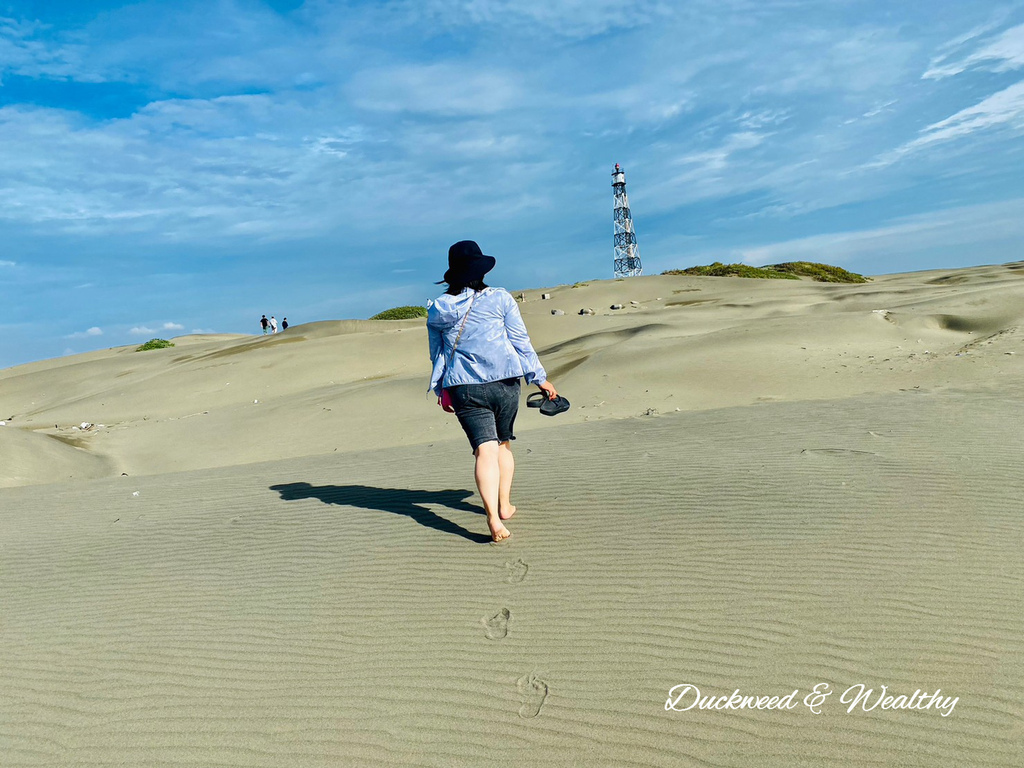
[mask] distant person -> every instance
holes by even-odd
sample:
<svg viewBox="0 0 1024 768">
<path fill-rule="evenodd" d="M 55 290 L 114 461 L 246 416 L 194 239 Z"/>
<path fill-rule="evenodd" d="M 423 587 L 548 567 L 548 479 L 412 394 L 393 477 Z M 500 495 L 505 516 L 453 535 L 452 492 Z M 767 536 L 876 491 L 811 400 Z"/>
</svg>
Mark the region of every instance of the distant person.
<svg viewBox="0 0 1024 768">
<path fill-rule="evenodd" d="M 271 330 L 272 334 L 276 334 L 278 331 L 278 324 L 275 317 L 271 315 L 270 322 Z"/>
<path fill-rule="evenodd" d="M 269 322 L 265 314 L 261 318 L 260 322 L 262 329 L 263 335 L 267 335 L 269 331 Z"/>
<path fill-rule="evenodd" d="M 289 326 L 287 318 L 283 318 L 281 325 L 281 327 L 282 331 L 287 329 Z"/>
<path fill-rule="evenodd" d="M 469 440 L 475 456 L 475 479 L 485 510 L 492 540 L 498 543 L 512 535 L 504 524 L 517 510 L 509 501 L 515 463 L 510 445 L 520 397 L 520 377 L 525 377 L 528 384 L 536 384 L 550 401 L 558 397 L 555 387 L 550 383 L 529 338 L 516 301 L 505 289 L 488 287 L 483 281 L 484 275 L 494 267 L 495 259 L 482 253 L 476 242 L 461 241 L 451 246 L 448 256 L 449 267 L 442 281 L 448 285 L 446 292 L 428 304 L 427 323 L 432 370 L 430 386 L 442 404 L 442 391 L 447 388 L 452 405 L 445 409 L 456 415 Z"/>
</svg>

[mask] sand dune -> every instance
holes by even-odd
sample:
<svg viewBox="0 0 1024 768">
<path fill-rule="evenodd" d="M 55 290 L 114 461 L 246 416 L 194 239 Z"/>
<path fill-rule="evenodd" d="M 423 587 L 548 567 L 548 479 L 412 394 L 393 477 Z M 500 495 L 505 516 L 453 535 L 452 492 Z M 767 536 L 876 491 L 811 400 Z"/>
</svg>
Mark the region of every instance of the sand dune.
<svg viewBox="0 0 1024 768">
<path fill-rule="evenodd" d="M 1008 265 L 954 271 L 882 276 L 865 285 L 674 276 L 654 276 L 524 292 L 522 310 L 551 377 L 576 406 L 556 422 L 521 419 L 521 431 L 612 418 L 777 401 L 830 399 L 923 386 L 990 383 L 993 378 L 1020 376 L 1022 358 L 1002 354 L 1020 348 L 1024 270 Z M 453 419 L 440 417 L 425 390 L 426 340 L 422 322 L 344 321 L 304 324 L 272 337 L 182 337 L 174 348 L 141 353 L 122 348 L 0 371 L 0 414 L 12 416 L 8 426 L 66 440 L 104 462 L 111 474 L 150 474 L 462 438 Z M 47 451 L 37 452 L 39 470 L 21 475 L 46 481 Z M 84 435 L 74 428 L 85 422 L 105 425 Z M 577 310 L 591 307 L 597 314 L 580 316 Z M 0 475 L 0 483 L 25 482 Z"/>
<path fill-rule="evenodd" d="M 554 420 L 523 410 L 517 446 L 517 513 L 507 545 L 488 545 L 464 437 L 425 395 L 426 344 L 419 323 L 316 323 L 268 338 L 182 339 L 174 349 L 143 353 L 114 350 L 0 371 L 0 451 L 6 488 L 0 489 L 0 764 L 13 765 L 473 766 L 478 765 L 632 766 L 1015 765 L 1024 762 L 1021 513 L 1024 270 L 1008 265 L 880 277 L 860 286 L 716 278 L 651 277 L 526 293 L 523 311 L 546 366 L 575 407 Z M 801 693 L 792 711 L 665 711 L 669 689 L 683 682 L 715 696 Z M 838 697 L 857 683 L 909 696 L 919 689 L 959 699 L 947 718 L 934 710 L 848 710 Z M 816 716 L 801 702 L 818 682 L 835 691 Z"/>
</svg>

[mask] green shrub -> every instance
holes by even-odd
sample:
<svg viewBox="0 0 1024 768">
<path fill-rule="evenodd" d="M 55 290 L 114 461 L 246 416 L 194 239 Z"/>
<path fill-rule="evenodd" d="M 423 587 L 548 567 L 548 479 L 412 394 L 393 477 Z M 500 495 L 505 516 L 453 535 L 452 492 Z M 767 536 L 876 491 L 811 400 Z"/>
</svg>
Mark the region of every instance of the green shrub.
<svg viewBox="0 0 1024 768">
<path fill-rule="evenodd" d="M 791 262 L 755 267 L 743 264 L 724 264 L 716 262 L 710 265 L 696 266 L 681 270 L 677 269 L 664 271 L 663 275 L 733 276 L 749 278 L 772 279 L 798 279 L 802 277 L 809 277 L 820 282 L 847 283 L 864 283 L 869 280 L 861 275 L 830 265 L 812 262 Z"/>
<path fill-rule="evenodd" d="M 838 267 L 820 263 L 800 261 L 796 262 L 789 262 L 772 265 L 768 268 L 781 272 L 802 276 L 812 277 L 815 281 L 837 283 L 864 283 L 869 281 L 863 276 Z"/>
<path fill-rule="evenodd" d="M 669 270 L 661 273 L 667 275 L 676 275 L 681 274 L 703 276 L 733 276 L 749 278 L 770 279 L 800 279 L 795 275 L 779 272 L 769 268 L 760 268 L 738 263 L 730 264 L 723 264 L 718 261 L 710 265 L 692 267 L 682 270 Z"/>
<path fill-rule="evenodd" d="M 427 309 L 422 306 L 402 306 L 383 311 L 371 317 L 370 320 L 401 320 L 423 318 L 427 317 Z"/>
<path fill-rule="evenodd" d="M 135 350 L 137 352 L 172 347 L 176 346 L 172 342 L 162 339 L 154 338 L 141 345 Z"/>
</svg>

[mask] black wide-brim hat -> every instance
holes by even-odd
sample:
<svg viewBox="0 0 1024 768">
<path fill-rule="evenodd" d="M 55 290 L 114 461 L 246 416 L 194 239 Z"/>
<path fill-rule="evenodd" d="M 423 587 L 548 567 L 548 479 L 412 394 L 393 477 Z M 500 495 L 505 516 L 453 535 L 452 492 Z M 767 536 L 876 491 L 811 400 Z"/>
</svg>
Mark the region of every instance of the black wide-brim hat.
<svg viewBox="0 0 1024 768">
<path fill-rule="evenodd" d="M 484 255 L 475 241 L 467 240 L 454 243 L 449 249 L 448 256 L 449 268 L 445 273 L 443 279 L 438 284 L 443 283 L 465 285 L 480 279 L 495 266 L 496 261 L 493 257 Z"/>
</svg>

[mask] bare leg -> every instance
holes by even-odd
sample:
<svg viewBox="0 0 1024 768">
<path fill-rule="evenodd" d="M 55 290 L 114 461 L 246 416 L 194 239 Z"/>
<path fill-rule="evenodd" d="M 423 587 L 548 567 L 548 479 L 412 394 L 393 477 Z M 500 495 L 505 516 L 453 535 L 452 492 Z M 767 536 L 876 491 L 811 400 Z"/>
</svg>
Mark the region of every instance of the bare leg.
<svg viewBox="0 0 1024 768">
<path fill-rule="evenodd" d="M 500 482 L 499 445 L 496 441 L 489 441 L 478 446 L 475 452 L 475 480 L 484 506 L 491 535 L 494 541 L 500 541 L 508 538 L 511 534 L 503 524 L 498 514 L 499 506 L 499 486 Z"/>
<path fill-rule="evenodd" d="M 499 474 L 499 488 L 498 497 L 499 519 L 508 521 L 515 513 L 517 508 L 510 503 L 510 495 L 515 466 L 514 458 L 509 441 L 500 443 L 498 452 Z"/>
</svg>

